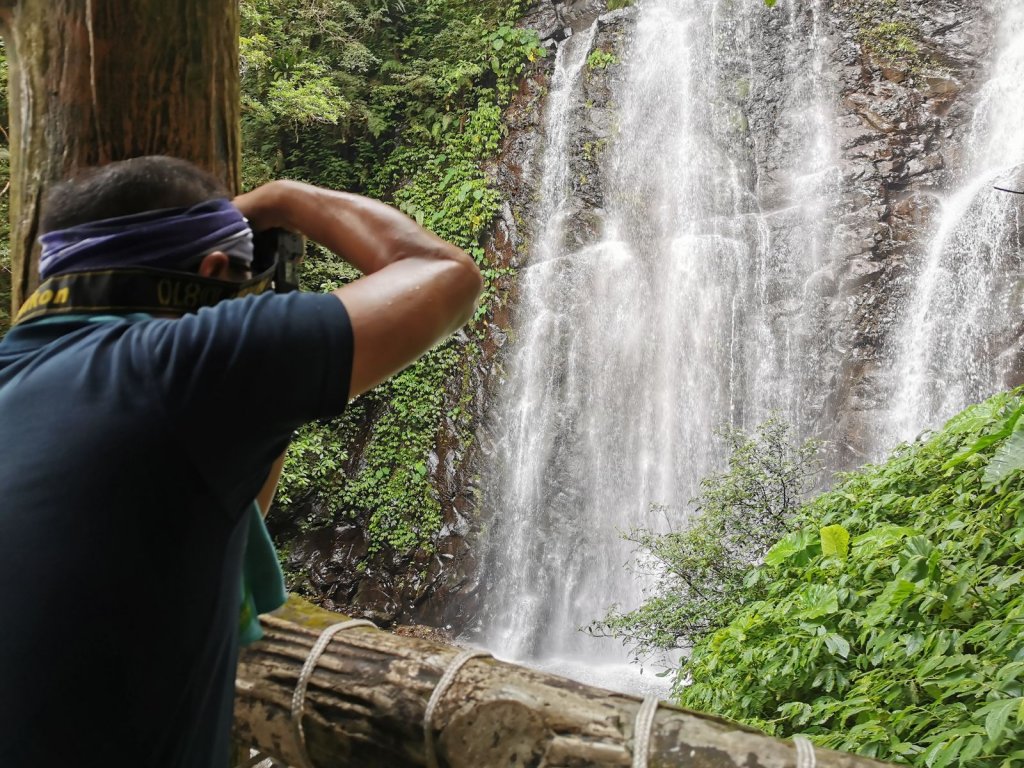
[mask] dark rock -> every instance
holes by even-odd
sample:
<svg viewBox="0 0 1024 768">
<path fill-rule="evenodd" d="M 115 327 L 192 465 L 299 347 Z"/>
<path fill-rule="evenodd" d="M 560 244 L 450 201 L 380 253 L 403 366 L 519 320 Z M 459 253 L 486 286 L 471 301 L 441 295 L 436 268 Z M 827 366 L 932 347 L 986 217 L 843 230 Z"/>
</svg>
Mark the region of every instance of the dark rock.
<svg viewBox="0 0 1024 768">
<path fill-rule="evenodd" d="M 820 20 L 831 40 L 826 56 L 832 88 L 841 199 L 822 216 L 835 223 L 822 269 L 792 278 L 804 293 L 796 298 L 776 281 L 765 287 L 773 326 L 783 327 L 810 300 L 828 327 L 818 364 L 831 395 L 807 397 L 812 417 L 834 434 L 841 465 L 864 458 L 879 425 L 889 417 L 881 357 L 906 287 L 903 277 L 920 256 L 922 233 L 933 227 L 938 210 L 936 194 L 962 166 L 961 144 L 994 32 L 984 0 L 834 0 Z M 488 395 L 503 382 L 502 356 L 515 338 L 516 271 L 526 266 L 537 234 L 536 190 L 543 145 L 543 105 L 558 42 L 598 24 L 593 46 L 626 63 L 634 7 L 607 13 L 605 0 L 558 2 L 536 2 L 525 16 L 525 25 L 537 31 L 552 53 L 531 67 L 504 118 L 507 131 L 499 161 L 488 170 L 505 202 L 486 247 L 489 264 L 509 271 L 495 286 L 503 299 L 476 329 L 482 337 L 475 356 L 446 391 L 446 411 L 459 408 L 466 417 L 450 417 L 443 426 L 428 470 L 443 512 L 443 529 L 432 552 L 372 556 L 357 525 L 340 525 L 297 535 L 288 558 L 309 572 L 308 590 L 324 604 L 388 624 L 445 627 L 457 635 L 474 614 L 481 589 L 477 573 L 479 556 L 471 546 L 478 532 L 479 482 L 473 471 L 493 448 L 484 418 Z M 792 127 L 800 117 L 782 90 L 781 56 L 765 62 L 754 98 L 744 75 L 724 97 L 722 132 L 750 146 L 750 157 L 738 160 L 734 171 L 749 182 L 751 207 L 773 223 L 790 227 L 789 240 L 800 238 L 799 225 L 785 222 L 792 183 L 785 162 L 799 152 Z M 601 158 L 619 137 L 613 96 L 624 65 L 613 63 L 605 67 L 587 67 L 581 82 L 569 170 L 574 194 L 566 229 L 573 251 L 586 249 L 602 235 L 606 197 Z M 894 61 L 870 49 L 865 31 L 896 19 L 921 32 L 921 57 L 916 64 Z M 1018 337 L 1004 340 L 999 352 L 1007 371 L 1024 369 L 1024 346 Z M 782 14 L 765 14 L 765 35 L 769 39 Z M 773 135 L 751 137 L 751 126 L 775 126 Z M 788 246 L 785 236 L 774 243 L 783 259 Z M 553 268 L 573 269 L 571 258 Z"/>
<path fill-rule="evenodd" d="M 543 0 L 534 4 L 527 10 L 520 22 L 524 28 L 535 30 L 543 41 L 563 39 L 564 33 L 564 24 L 556 12 L 555 4 L 549 0 Z"/>
</svg>

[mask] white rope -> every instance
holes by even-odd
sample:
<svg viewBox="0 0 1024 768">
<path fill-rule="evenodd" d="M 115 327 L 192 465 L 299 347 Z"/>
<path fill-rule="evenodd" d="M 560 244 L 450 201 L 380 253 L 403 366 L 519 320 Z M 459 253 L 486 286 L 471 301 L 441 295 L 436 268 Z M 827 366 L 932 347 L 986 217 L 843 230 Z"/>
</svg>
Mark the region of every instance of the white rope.
<svg viewBox="0 0 1024 768">
<path fill-rule="evenodd" d="M 269 756 L 263 753 L 255 752 L 247 761 L 235 767 L 238 768 L 272 768 L 273 762 Z"/>
<path fill-rule="evenodd" d="M 793 740 L 797 753 L 797 757 L 796 768 L 816 768 L 816 756 L 813 743 L 807 737 L 800 735 L 794 735 Z"/>
<path fill-rule="evenodd" d="M 632 768 L 647 768 L 650 745 L 650 738 L 654 720 L 659 704 L 658 696 L 648 695 L 644 699 L 636 715 L 634 726 L 634 739 Z"/>
<path fill-rule="evenodd" d="M 320 657 L 336 633 L 343 630 L 361 626 L 377 627 L 371 621 L 360 619 L 355 619 L 332 625 L 323 630 L 310 652 L 300 672 L 297 684 L 292 697 L 291 708 L 292 729 L 300 761 L 300 768 L 313 768 L 307 752 L 302 721 L 305 697 L 311 675 L 317 664 Z"/>
<path fill-rule="evenodd" d="M 436 708 L 464 664 L 474 658 L 481 657 L 490 657 L 489 653 L 479 650 L 464 650 L 453 658 L 435 687 L 427 704 L 423 719 L 423 727 L 425 742 L 425 755 L 427 768 L 438 768 L 434 742 L 433 725 L 433 718 Z"/>
</svg>

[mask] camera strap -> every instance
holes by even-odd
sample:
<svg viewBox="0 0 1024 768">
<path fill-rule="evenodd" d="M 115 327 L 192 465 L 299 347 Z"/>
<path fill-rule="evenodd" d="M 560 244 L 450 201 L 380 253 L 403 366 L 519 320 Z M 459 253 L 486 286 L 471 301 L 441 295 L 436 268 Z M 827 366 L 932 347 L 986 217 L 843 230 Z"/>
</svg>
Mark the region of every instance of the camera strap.
<svg viewBox="0 0 1024 768">
<path fill-rule="evenodd" d="M 224 300 L 262 293 L 273 286 L 278 268 L 278 264 L 245 282 L 231 282 L 182 272 L 152 268 L 130 268 L 77 272 L 58 275 L 44 281 L 23 304 L 14 320 L 18 323 L 42 317 L 81 313 L 109 312 L 118 314 L 136 312 L 156 314 L 181 314 L 193 312 Z"/>
</svg>

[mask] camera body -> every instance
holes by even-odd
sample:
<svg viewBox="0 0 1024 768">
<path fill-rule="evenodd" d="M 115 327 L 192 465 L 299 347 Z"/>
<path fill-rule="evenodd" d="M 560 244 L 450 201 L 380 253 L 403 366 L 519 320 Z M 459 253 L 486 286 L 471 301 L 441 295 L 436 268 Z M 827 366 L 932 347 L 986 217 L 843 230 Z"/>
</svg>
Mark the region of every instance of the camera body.
<svg viewBox="0 0 1024 768">
<path fill-rule="evenodd" d="M 274 228 L 255 233 L 253 241 L 253 261 L 252 270 L 255 275 L 260 275 L 273 268 L 273 288 L 276 293 L 285 293 L 299 289 L 297 266 L 304 257 L 305 247 L 305 238 L 301 235 L 282 228 Z"/>
</svg>

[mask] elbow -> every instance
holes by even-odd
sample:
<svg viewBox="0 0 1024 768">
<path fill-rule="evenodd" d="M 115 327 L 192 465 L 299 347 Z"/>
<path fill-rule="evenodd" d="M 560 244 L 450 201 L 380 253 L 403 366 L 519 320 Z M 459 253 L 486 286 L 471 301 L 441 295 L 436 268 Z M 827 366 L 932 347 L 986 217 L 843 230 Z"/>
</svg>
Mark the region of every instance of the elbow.
<svg viewBox="0 0 1024 768">
<path fill-rule="evenodd" d="M 471 319 L 484 288 L 484 279 L 480 269 L 471 257 L 462 250 L 452 246 L 447 255 L 451 263 L 451 271 L 450 278 L 452 289 L 453 308 L 458 308 L 455 328 L 460 327 Z"/>
<path fill-rule="evenodd" d="M 470 297 L 470 303 L 474 306 L 484 290 L 485 284 L 482 273 L 478 265 L 467 254 L 464 264 L 465 279 L 467 284 L 467 290 Z"/>
</svg>

